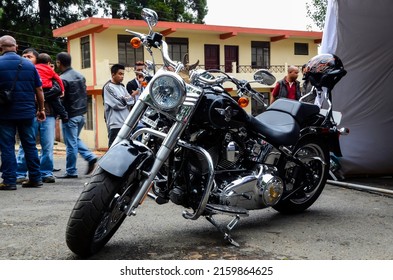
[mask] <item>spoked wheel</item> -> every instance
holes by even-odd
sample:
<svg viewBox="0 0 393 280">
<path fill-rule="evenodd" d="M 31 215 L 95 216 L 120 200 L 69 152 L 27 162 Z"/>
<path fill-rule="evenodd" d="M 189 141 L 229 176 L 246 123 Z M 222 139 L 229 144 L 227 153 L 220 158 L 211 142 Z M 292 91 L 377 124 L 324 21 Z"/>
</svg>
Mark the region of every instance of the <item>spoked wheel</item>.
<svg viewBox="0 0 393 280">
<path fill-rule="evenodd" d="M 129 202 L 136 188 L 129 188 L 130 191 L 126 192 L 127 186 L 131 185 L 123 178 L 118 178 L 109 174 L 99 167 L 98 167 L 85 187 L 77 201 L 73 209 L 68 222 L 66 232 L 66 241 L 69 249 L 79 256 L 83 257 L 87 257 L 99 251 L 110 239 L 121 225 L 125 218 L 124 206 Z"/>
<path fill-rule="evenodd" d="M 324 188 L 326 183 L 329 171 L 329 152 L 327 144 L 321 139 L 314 137 L 303 137 L 294 148 L 294 154 L 308 167 L 309 171 L 301 175 L 301 180 L 300 185 L 293 185 L 293 179 L 297 176 L 298 168 L 294 163 L 288 163 L 285 168 L 286 180 L 286 189 L 299 189 L 288 198 L 277 203 L 273 208 L 282 213 L 290 214 L 302 212 L 308 208 L 317 200 Z"/>
</svg>

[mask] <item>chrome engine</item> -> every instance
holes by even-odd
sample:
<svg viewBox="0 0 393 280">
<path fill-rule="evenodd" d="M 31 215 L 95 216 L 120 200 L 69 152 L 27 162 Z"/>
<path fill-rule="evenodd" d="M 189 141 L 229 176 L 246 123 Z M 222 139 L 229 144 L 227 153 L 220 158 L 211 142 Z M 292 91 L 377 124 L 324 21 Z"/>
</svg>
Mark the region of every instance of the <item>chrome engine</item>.
<svg viewBox="0 0 393 280">
<path fill-rule="evenodd" d="M 275 162 L 280 155 L 268 144 L 262 141 L 236 135 L 230 133 L 226 133 L 221 148 L 218 142 L 212 143 L 211 147 L 206 147 L 207 152 L 209 153 L 218 171 L 215 176 L 214 198 L 218 201 L 212 202 L 218 205 L 241 208 L 249 210 L 258 209 L 262 209 L 276 204 L 282 197 L 284 190 L 284 184 L 281 178 L 277 176 L 275 168 L 266 161 Z M 188 160 L 188 169 L 191 174 L 189 178 L 193 180 L 190 185 L 192 186 L 190 193 L 194 194 L 203 193 L 199 186 L 204 185 L 203 179 L 208 173 L 208 167 L 205 163 L 206 161 L 201 154 L 192 153 L 187 156 Z M 177 204 L 185 205 L 180 198 L 184 195 L 183 193 L 172 191 L 171 200 Z M 211 134 L 203 134 L 204 131 L 199 131 L 193 135 L 198 135 L 201 142 L 211 137 Z M 242 165 L 246 157 L 247 162 L 255 164 L 253 170 L 247 169 Z M 198 195 L 195 201 L 199 201 Z M 245 143 L 240 143 L 243 139 Z"/>
<path fill-rule="evenodd" d="M 278 177 L 274 175 L 272 171 L 266 166 L 260 166 L 258 174 L 252 174 L 233 181 L 224 188 L 220 194 L 220 204 L 230 206 L 242 207 L 249 210 L 266 208 L 275 204 L 280 200 L 284 190 L 284 185 L 282 180 Z"/>
</svg>

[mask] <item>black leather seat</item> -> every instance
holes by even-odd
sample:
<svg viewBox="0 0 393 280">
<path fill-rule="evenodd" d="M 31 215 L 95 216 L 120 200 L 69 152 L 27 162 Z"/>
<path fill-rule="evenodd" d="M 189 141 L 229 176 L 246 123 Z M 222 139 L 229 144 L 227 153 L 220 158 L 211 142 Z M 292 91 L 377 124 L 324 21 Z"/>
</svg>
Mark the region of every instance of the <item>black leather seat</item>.
<svg viewBox="0 0 393 280">
<path fill-rule="evenodd" d="M 320 109 L 317 105 L 312 104 L 308 103 L 304 103 L 294 100 L 282 98 L 281 98 L 272 103 L 272 105 L 267 108 L 267 111 L 278 111 L 287 113 L 293 116 L 300 125 L 301 125 L 309 118 L 319 113 Z"/>
<path fill-rule="evenodd" d="M 266 137 L 266 141 L 274 145 L 282 145 L 286 146 L 295 144 L 299 138 L 300 128 L 298 124 L 294 118 L 289 114 L 281 111 L 269 110 L 255 117 L 250 117 L 250 124 L 254 130 L 254 131 L 263 135 Z"/>
</svg>

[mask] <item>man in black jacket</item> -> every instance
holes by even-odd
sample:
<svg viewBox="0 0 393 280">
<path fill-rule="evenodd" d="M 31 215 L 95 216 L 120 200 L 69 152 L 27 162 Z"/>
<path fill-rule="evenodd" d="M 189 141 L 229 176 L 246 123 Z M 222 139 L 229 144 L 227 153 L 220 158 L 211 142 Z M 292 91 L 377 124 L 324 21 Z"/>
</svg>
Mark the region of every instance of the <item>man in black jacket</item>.
<svg viewBox="0 0 393 280">
<path fill-rule="evenodd" d="M 84 115 L 87 111 L 87 102 L 86 81 L 83 75 L 74 70 L 71 66 L 71 56 L 65 52 L 61 52 L 56 57 L 56 65 L 61 73 L 60 78 L 62 79 L 65 89 L 63 104 L 68 114 L 69 119 L 67 123 L 62 123 L 63 135 L 66 146 L 66 173 L 62 176 L 56 176 L 59 178 L 77 178 L 78 176 L 76 164 L 78 153 L 88 162 L 88 167 L 86 175 L 92 173 L 97 161 L 97 156 L 87 148 L 87 147 L 79 137 L 81 131 L 84 125 L 85 121 Z"/>
</svg>

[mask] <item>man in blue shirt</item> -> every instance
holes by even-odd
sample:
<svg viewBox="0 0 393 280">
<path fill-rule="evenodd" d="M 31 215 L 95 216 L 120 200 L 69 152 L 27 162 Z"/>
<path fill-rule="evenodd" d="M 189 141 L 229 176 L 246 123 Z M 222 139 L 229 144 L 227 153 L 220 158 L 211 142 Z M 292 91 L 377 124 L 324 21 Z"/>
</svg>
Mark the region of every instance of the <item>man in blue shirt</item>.
<svg viewBox="0 0 393 280">
<path fill-rule="evenodd" d="M 2 166 L 1 167 L 3 181 L 0 185 L 0 190 L 16 190 L 16 173 L 17 165 L 15 153 L 15 138 L 17 130 L 24 150 L 30 179 L 23 183 L 21 187 L 37 187 L 42 186 L 42 182 L 40 170 L 40 162 L 36 145 L 34 122 L 34 118 L 37 117 L 38 121 L 44 121 L 46 118 L 44 104 L 44 99 L 41 80 L 35 67 L 29 60 L 22 58 L 16 53 L 17 49 L 16 39 L 8 35 L 0 37 L 0 46 L 2 55 L 0 58 L 0 91 L 11 90 L 12 101 L 8 104 L 0 106 L 0 145 Z"/>
</svg>

